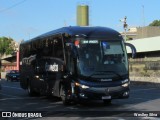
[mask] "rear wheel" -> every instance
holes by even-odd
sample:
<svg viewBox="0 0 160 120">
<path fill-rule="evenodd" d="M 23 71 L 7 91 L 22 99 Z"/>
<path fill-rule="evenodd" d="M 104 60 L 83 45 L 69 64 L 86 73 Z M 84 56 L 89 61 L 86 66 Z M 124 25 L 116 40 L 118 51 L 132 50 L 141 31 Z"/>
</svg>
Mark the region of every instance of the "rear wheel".
<svg viewBox="0 0 160 120">
<path fill-rule="evenodd" d="M 37 94 L 36 93 L 32 87 L 30 82 L 29 84 L 28 82 L 28 87 L 27 88 L 28 94 L 29 96 L 33 96 Z"/>
<path fill-rule="evenodd" d="M 60 92 L 60 96 L 64 105 L 69 105 L 71 103 L 70 100 L 67 99 L 67 95 L 65 90 L 63 86 L 61 86 Z"/>
<path fill-rule="evenodd" d="M 52 87 L 51 89 L 47 83 L 46 92 L 46 94 L 48 98 L 52 98 L 53 97 L 52 92 Z"/>
</svg>

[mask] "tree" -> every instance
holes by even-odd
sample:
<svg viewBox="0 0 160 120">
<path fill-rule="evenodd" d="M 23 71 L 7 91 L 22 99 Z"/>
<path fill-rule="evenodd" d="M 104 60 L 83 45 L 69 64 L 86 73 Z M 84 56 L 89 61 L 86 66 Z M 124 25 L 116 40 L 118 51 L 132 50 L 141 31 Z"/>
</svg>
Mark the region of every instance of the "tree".
<svg viewBox="0 0 160 120">
<path fill-rule="evenodd" d="M 0 56 L 5 55 L 3 54 L 9 55 L 7 54 L 12 54 L 14 51 L 14 45 L 15 47 L 14 43 L 15 43 L 13 39 L 12 38 L 4 37 L 0 37 Z"/>
<path fill-rule="evenodd" d="M 160 26 L 160 20 L 154 20 L 153 22 L 148 25 L 150 26 Z"/>
</svg>

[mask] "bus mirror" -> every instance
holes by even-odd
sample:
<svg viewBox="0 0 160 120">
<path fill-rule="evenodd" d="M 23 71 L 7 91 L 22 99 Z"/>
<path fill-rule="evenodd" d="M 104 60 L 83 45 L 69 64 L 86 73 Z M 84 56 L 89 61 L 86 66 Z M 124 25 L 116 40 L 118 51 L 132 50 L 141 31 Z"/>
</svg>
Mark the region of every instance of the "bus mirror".
<svg viewBox="0 0 160 120">
<path fill-rule="evenodd" d="M 132 58 L 135 58 L 136 54 L 136 50 L 135 46 L 129 43 L 125 43 L 125 45 L 131 48 L 132 54 Z"/>
</svg>

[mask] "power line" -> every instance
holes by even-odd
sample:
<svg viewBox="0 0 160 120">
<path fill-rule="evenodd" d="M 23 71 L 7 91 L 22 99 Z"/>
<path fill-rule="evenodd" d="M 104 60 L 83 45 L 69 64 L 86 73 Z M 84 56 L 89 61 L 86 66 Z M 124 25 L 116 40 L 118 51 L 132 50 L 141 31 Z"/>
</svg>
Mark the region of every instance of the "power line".
<svg viewBox="0 0 160 120">
<path fill-rule="evenodd" d="M 27 0 L 24 0 L 19 2 L 15 4 L 14 4 L 11 6 L 7 8 L 0 10 L 0 13 L 4 12 L 17 6 L 25 2 Z"/>
</svg>

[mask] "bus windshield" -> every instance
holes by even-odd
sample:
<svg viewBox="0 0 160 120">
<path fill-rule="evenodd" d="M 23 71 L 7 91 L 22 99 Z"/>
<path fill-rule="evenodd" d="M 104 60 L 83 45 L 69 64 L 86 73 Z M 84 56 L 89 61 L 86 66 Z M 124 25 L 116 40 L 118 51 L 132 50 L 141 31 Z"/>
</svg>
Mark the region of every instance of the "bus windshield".
<svg viewBox="0 0 160 120">
<path fill-rule="evenodd" d="M 122 76 L 128 74 L 128 63 L 126 50 L 124 45 L 123 41 L 109 40 L 108 41 L 104 40 L 95 40 L 97 39 L 90 40 L 82 39 L 78 41 L 75 41 L 75 44 L 77 48 L 78 54 L 78 59 L 77 63 L 78 69 L 78 74 L 83 76 L 90 77 L 94 77 L 96 78 L 101 77 L 103 76 L 105 78 L 118 76 Z"/>
</svg>

